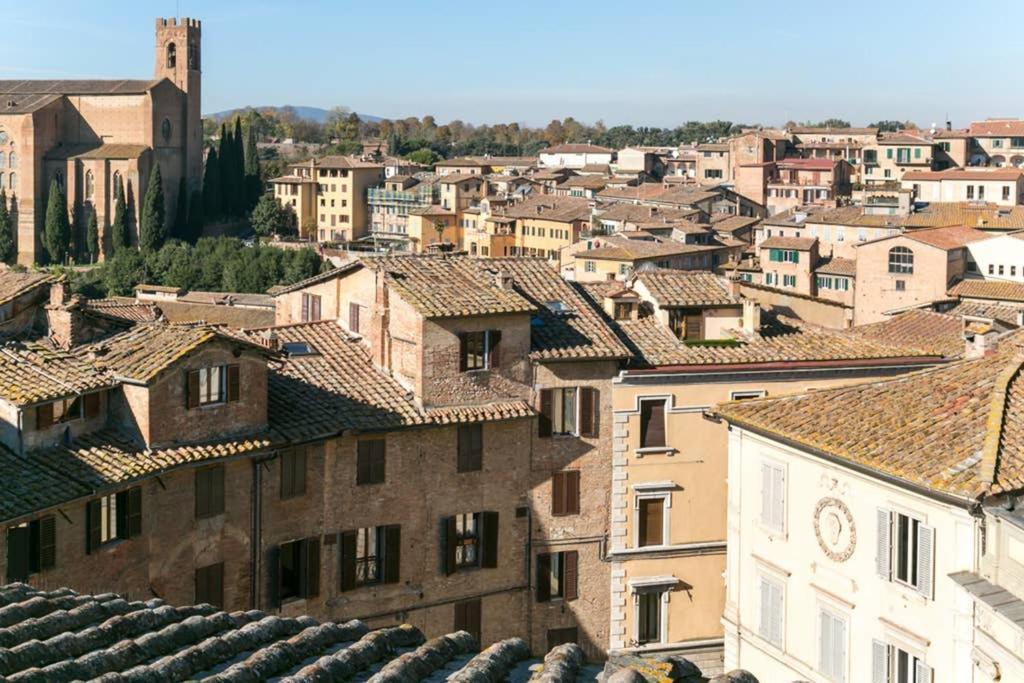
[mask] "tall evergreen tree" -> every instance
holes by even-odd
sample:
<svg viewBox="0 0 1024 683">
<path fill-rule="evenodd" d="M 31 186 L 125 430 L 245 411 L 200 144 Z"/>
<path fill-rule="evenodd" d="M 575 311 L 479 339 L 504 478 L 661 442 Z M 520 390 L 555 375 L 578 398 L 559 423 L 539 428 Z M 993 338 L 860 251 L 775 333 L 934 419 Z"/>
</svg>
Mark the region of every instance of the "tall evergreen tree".
<svg viewBox="0 0 1024 683">
<path fill-rule="evenodd" d="M 221 136 L 219 145 L 218 166 L 220 173 L 220 186 L 218 215 L 225 217 L 233 216 L 234 204 L 234 190 L 233 161 L 234 157 L 232 135 L 227 123 L 223 122 L 221 128 Z"/>
<path fill-rule="evenodd" d="M 211 147 L 207 155 L 205 169 L 203 187 L 203 198 L 204 218 L 209 220 L 218 218 L 221 214 L 221 174 L 219 166 L 219 156 L 217 150 Z"/>
<path fill-rule="evenodd" d="M 155 164 L 152 169 L 143 202 L 139 236 L 139 244 L 141 249 L 146 252 L 154 251 L 160 248 L 166 239 L 166 219 L 162 179 L 159 164 Z"/>
<path fill-rule="evenodd" d="M 6 194 L 4 190 L 0 188 L 0 261 L 7 263 L 11 262 L 15 256 L 14 251 L 14 229 L 12 217 L 8 208 L 8 203 Z"/>
<path fill-rule="evenodd" d="M 235 116 L 234 131 L 232 138 L 233 164 L 233 176 L 235 185 L 234 189 L 233 206 L 235 216 L 244 216 L 248 210 L 248 185 L 246 180 L 244 147 L 240 116 Z"/>
<path fill-rule="evenodd" d="M 245 155 L 245 172 L 247 192 L 246 212 L 254 208 L 262 193 L 261 171 L 258 153 L 256 126 L 254 118 L 250 117 L 246 138 Z"/>
<path fill-rule="evenodd" d="M 67 253 L 70 235 L 70 224 L 67 206 L 66 198 L 60 184 L 54 178 L 49 189 L 45 219 L 43 240 L 45 249 L 50 262 L 54 264 L 62 264 Z"/>
<path fill-rule="evenodd" d="M 86 223 L 86 217 L 84 209 L 81 203 L 76 201 L 71 209 L 71 223 L 70 236 L 68 248 L 68 253 L 75 261 L 83 254 L 84 250 Z"/>
<path fill-rule="evenodd" d="M 183 176 L 179 182 L 176 204 L 172 236 L 179 239 L 187 239 L 188 235 L 188 201 L 189 197 L 185 179 Z"/>
<path fill-rule="evenodd" d="M 125 189 L 122 183 L 118 182 L 115 187 L 115 207 L 113 220 L 110 226 L 110 246 L 112 254 L 116 252 L 129 244 L 128 227 L 128 215 L 125 194 Z"/>
<path fill-rule="evenodd" d="M 94 263 L 98 259 L 99 253 L 99 235 L 97 214 L 94 208 L 89 210 L 86 232 L 86 247 L 90 263 Z"/>
<path fill-rule="evenodd" d="M 204 223 L 204 200 L 202 195 L 198 190 L 192 192 L 189 200 L 189 204 L 187 224 L 187 239 L 191 242 L 195 242 L 201 237 Z"/>
</svg>

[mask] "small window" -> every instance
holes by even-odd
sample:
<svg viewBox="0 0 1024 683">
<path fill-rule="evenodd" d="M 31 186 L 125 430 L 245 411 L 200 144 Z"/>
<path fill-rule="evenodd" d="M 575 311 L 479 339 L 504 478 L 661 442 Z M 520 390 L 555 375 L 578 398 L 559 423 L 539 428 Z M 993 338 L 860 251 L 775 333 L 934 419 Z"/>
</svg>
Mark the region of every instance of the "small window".
<svg viewBox="0 0 1024 683">
<path fill-rule="evenodd" d="M 786 479 L 786 471 L 784 466 L 773 462 L 763 462 L 761 469 L 761 509 L 760 520 L 762 525 L 770 530 L 781 533 L 785 531 Z"/>
<path fill-rule="evenodd" d="M 551 515 L 556 516 L 562 516 L 580 514 L 580 470 L 568 470 L 552 473 L 552 502 Z"/>
<path fill-rule="evenodd" d="M 350 303 L 349 308 L 349 331 L 355 334 L 360 334 L 360 305 L 355 303 Z"/>
<path fill-rule="evenodd" d="M 640 407 L 641 418 L 640 425 L 640 448 L 660 448 L 666 446 L 665 412 L 665 400 L 659 399 L 657 400 L 640 400 Z"/>
<path fill-rule="evenodd" d="M 895 291 L 900 292 L 906 291 L 906 282 L 903 280 L 895 280 Z"/>
<path fill-rule="evenodd" d="M 636 506 L 637 542 L 638 547 L 660 546 L 665 544 L 665 526 L 667 522 L 666 514 L 667 510 L 667 496 L 658 496 L 654 497 L 638 497 Z"/>
<path fill-rule="evenodd" d="M 460 347 L 460 371 L 486 370 L 498 367 L 498 354 L 501 335 L 500 331 L 494 330 L 467 332 L 459 333 Z"/>
<path fill-rule="evenodd" d="M 783 644 L 784 628 L 784 588 L 782 583 L 774 578 L 763 575 L 759 577 L 760 609 L 758 631 L 759 635 L 772 644 L 781 648 Z"/>
<path fill-rule="evenodd" d="M 908 247 L 898 246 L 889 250 L 889 273 L 896 274 L 912 274 L 914 261 L 913 253 Z"/>
<path fill-rule="evenodd" d="M 879 508 L 877 512 L 878 550 L 876 554 L 877 572 L 883 579 L 903 584 L 930 598 L 932 594 L 934 551 L 934 531 L 918 519 L 906 514 Z"/>
<path fill-rule="evenodd" d="M 307 451 L 305 447 L 294 447 L 280 452 L 280 498 L 285 499 L 300 496 L 306 492 L 307 457 Z"/>
<path fill-rule="evenodd" d="M 197 519 L 212 517 L 223 513 L 225 509 L 224 502 L 224 465 L 217 465 L 197 470 L 195 474 L 195 515 Z"/>
<path fill-rule="evenodd" d="M 278 549 L 278 600 L 283 601 L 291 599 L 304 599 L 317 596 L 319 592 L 319 577 L 320 571 L 319 538 L 307 538 L 281 544 Z"/>
<path fill-rule="evenodd" d="M 541 405 L 540 436 L 562 435 L 578 435 L 577 424 L 577 397 L 580 390 L 576 387 L 563 387 L 554 389 L 545 389 L 540 391 Z"/>
<path fill-rule="evenodd" d="M 357 442 L 357 485 L 381 484 L 385 482 L 385 465 L 386 461 L 385 452 L 385 439 L 364 439 Z"/>
<path fill-rule="evenodd" d="M 457 472 L 467 472 L 480 471 L 482 467 L 483 444 L 482 439 L 483 425 L 479 423 L 467 425 L 459 425 L 458 432 Z"/>
<path fill-rule="evenodd" d="M 561 599 L 568 601 L 575 600 L 578 596 L 578 551 L 573 551 L 540 554 L 537 556 L 536 571 L 536 596 L 537 602 L 547 602 L 552 600 Z"/>
<path fill-rule="evenodd" d="M 748 391 L 734 391 L 730 393 L 730 400 L 735 401 L 739 401 L 766 397 L 767 393 L 765 390 L 750 390 Z"/>
<path fill-rule="evenodd" d="M 224 563 L 219 563 L 195 569 L 195 603 L 200 604 L 209 604 L 219 608 L 224 608 L 223 586 L 224 582 Z"/>
<path fill-rule="evenodd" d="M 641 645 L 660 643 L 662 639 L 662 629 L 661 624 L 663 595 L 665 591 L 646 590 L 640 592 L 636 595 L 637 607 L 637 642 Z"/>
<path fill-rule="evenodd" d="M 480 534 L 479 530 L 480 522 L 480 513 L 466 513 L 455 516 L 456 543 L 455 558 L 456 566 L 462 568 L 479 566 L 480 558 Z"/>
<path fill-rule="evenodd" d="M 476 642 L 481 642 L 482 621 L 481 616 L 482 611 L 480 598 L 456 602 L 454 606 L 453 630 L 458 631 L 464 631 L 472 635 Z"/>
<path fill-rule="evenodd" d="M 316 353 L 315 349 L 307 342 L 303 341 L 296 341 L 292 342 L 285 342 L 282 346 L 283 352 L 289 357 L 315 355 Z"/>
<path fill-rule="evenodd" d="M 307 293 L 303 293 L 301 299 L 301 318 L 302 322 L 313 322 L 321 320 L 321 296 Z"/>
<path fill-rule="evenodd" d="M 7 556 L 7 578 L 8 582 L 26 581 L 30 575 L 53 568 L 56 560 L 56 522 L 54 516 L 49 515 L 8 528 L 6 534 Z"/>
<path fill-rule="evenodd" d="M 847 623 L 845 618 L 825 608 L 819 608 L 818 623 L 818 669 L 826 678 L 837 683 L 845 683 L 847 667 Z"/>
<path fill-rule="evenodd" d="M 103 496 L 88 502 L 86 506 L 87 553 L 95 552 L 101 546 L 119 539 L 126 539 L 140 535 L 142 531 L 141 487 L 134 487 L 128 490 Z"/>
<path fill-rule="evenodd" d="M 238 400 L 239 396 L 240 365 L 225 365 L 210 366 L 190 371 L 186 375 L 187 382 L 186 391 L 187 408 L 218 404 Z"/>
<path fill-rule="evenodd" d="M 898 646 L 877 640 L 872 640 L 872 669 L 874 676 L 874 680 L 880 683 L 932 683 L 932 671 L 924 662 L 922 658 Z"/>
</svg>

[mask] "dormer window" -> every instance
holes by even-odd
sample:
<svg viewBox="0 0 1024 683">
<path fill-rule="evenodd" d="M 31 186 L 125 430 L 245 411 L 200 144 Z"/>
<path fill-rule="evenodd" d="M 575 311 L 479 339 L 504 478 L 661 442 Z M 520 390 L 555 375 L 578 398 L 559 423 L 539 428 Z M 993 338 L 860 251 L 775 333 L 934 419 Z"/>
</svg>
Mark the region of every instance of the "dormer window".
<svg viewBox="0 0 1024 683">
<path fill-rule="evenodd" d="M 238 365 L 216 365 L 189 371 L 187 375 L 186 398 L 186 407 L 190 409 L 202 406 L 215 405 L 239 400 L 239 394 L 240 374 Z"/>
</svg>

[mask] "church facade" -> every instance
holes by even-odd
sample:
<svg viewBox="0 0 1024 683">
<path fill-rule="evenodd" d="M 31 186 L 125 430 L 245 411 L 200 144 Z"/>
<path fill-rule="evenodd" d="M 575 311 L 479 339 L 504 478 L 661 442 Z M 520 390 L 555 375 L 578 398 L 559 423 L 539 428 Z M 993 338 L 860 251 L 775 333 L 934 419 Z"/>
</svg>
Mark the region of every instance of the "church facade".
<svg viewBox="0 0 1024 683">
<path fill-rule="evenodd" d="M 77 214 L 82 226 L 90 212 L 96 212 L 103 254 L 110 253 L 108 229 L 113 217 L 118 184 L 124 189 L 129 204 L 132 241 L 137 240 L 141 202 L 152 167 L 158 163 L 162 174 L 168 221 L 173 221 L 181 178 L 188 192 L 202 188 L 201 64 L 201 21 L 187 18 L 158 18 L 155 27 L 155 71 L 153 80 L 0 80 L 0 186 L 13 203 L 19 264 L 43 262 L 42 236 L 49 188 L 54 179 L 64 188 L 72 217 Z"/>
</svg>

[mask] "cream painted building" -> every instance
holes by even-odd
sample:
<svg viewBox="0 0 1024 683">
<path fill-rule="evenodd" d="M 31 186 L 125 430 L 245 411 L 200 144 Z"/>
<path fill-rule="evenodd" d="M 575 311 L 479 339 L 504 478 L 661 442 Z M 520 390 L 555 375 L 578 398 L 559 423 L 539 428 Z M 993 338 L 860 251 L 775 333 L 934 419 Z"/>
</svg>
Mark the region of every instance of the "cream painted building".
<svg viewBox="0 0 1024 683">
<path fill-rule="evenodd" d="M 1013 168 L 970 167 L 963 169 L 951 169 L 943 171 L 909 171 L 904 174 L 901 183 L 902 188 L 912 190 L 917 201 L 928 202 L 954 202 L 975 201 L 991 203 L 1000 206 L 1012 206 L 1024 204 L 1024 170 Z"/>
</svg>

